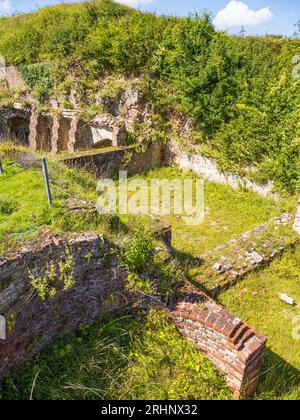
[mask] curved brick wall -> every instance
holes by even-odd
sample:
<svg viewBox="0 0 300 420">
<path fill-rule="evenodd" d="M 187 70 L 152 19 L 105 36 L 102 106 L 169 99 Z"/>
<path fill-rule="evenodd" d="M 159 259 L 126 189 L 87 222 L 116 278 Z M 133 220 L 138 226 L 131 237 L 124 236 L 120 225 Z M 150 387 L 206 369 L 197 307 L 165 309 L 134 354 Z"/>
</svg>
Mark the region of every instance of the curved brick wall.
<svg viewBox="0 0 300 420">
<path fill-rule="evenodd" d="M 121 313 L 129 307 L 133 297 L 127 295 L 124 289 L 124 272 L 118 269 L 118 262 L 112 255 L 112 245 L 102 237 L 92 233 L 71 236 L 68 240 L 47 233 L 37 242 L 32 242 L 18 252 L 0 258 L 0 321 L 2 333 L 0 337 L 0 379 L 12 368 L 19 366 L 31 358 L 57 337 L 61 337 L 74 330 L 81 324 L 89 323 L 101 315 L 111 313 Z M 38 277 L 44 274 L 48 263 L 55 263 L 57 267 L 61 258 L 66 252 L 66 247 L 70 248 L 73 258 L 73 276 L 75 283 L 73 287 L 65 292 L 60 289 L 54 299 L 41 300 L 32 286 L 29 277 L 29 270 Z M 7 325 L 3 332 L 3 321 Z"/>
<path fill-rule="evenodd" d="M 181 298 L 176 305 L 171 314 L 179 330 L 185 337 L 193 342 L 201 352 L 205 353 L 214 364 L 224 374 L 229 386 L 232 388 L 236 396 L 243 397 L 251 396 L 255 391 L 257 386 L 260 373 L 262 358 L 267 339 L 252 329 L 240 319 L 231 314 L 220 305 L 203 293 L 191 286 L 187 288 Z"/>
</svg>

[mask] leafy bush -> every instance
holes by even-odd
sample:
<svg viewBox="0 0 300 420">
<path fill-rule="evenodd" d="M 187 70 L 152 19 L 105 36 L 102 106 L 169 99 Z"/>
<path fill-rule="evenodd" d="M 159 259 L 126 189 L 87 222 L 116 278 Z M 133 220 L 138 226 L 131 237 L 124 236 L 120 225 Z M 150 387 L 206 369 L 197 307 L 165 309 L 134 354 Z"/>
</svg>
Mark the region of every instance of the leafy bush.
<svg viewBox="0 0 300 420">
<path fill-rule="evenodd" d="M 19 66 L 19 70 L 24 80 L 27 84 L 33 91 L 33 93 L 40 102 L 44 102 L 48 100 L 53 92 L 54 85 L 54 81 L 51 73 L 52 68 L 51 64 L 45 63 L 40 64 L 24 65 L 24 64 Z"/>
<path fill-rule="evenodd" d="M 144 268 L 148 258 L 149 258 L 151 250 L 153 249 L 153 243 L 151 238 L 145 237 L 136 237 L 129 242 L 129 244 L 126 244 L 126 249 L 124 253 L 124 260 L 130 270 L 137 272 L 141 271 Z"/>
<path fill-rule="evenodd" d="M 0 197 L 0 215 L 8 216 L 10 215 L 16 210 L 17 206 L 16 202 L 10 198 L 2 197 Z"/>
</svg>

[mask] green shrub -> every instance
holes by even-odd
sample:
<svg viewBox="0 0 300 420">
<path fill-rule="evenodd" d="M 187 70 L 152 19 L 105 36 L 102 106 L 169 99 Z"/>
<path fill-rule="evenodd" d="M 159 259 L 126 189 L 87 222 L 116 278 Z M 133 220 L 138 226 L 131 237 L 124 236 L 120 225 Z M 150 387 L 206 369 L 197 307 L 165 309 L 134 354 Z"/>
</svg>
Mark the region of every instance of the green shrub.
<svg viewBox="0 0 300 420">
<path fill-rule="evenodd" d="M 137 237 L 133 239 L 126 245 L 126 249 L 124 253 L 124 260 L 129 269 L 129 270 L 137 272 L 141 271 L 144 268 L 147 261 L 153 248 L 153 243 L 151 238 L 145 237 Z"/>
<path fill-rule="evenodd" d="M 9 216 L 10 215 L 16 210 L 17 206 L 16 202 L 10 198 L 0 197 L 0 214 L 5 216 Z"/>
</svg>

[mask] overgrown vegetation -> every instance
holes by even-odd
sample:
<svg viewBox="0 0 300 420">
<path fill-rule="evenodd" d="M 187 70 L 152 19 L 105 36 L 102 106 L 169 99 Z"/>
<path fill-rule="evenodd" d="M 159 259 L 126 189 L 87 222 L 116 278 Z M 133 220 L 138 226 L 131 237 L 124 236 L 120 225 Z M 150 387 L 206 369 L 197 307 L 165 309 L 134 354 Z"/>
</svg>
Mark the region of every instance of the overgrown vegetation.
<svg viewBox="0 0 300 420">
<path fill-rule="evenodd" d="M 66 248 L 64 256 L 59 259 L 58 265 L 52 262 L 47 266 L 44 274 L 39 276 L 37 273 L 29 273 L 29 279 L 31 283 L 32 288 L 36 291 L 39 298 L 44 301 L 49 298 L 53 299 L 56 297 L 58 289 L 62 290 L 63 292 L 67 292 L 74 286 L 75 282 L 73 275 L 73 256 L 70 249 Z"/>
<path fill-rule="evenodd" d="M 286 39 L 279 37 L 233 37 L 221 32 L 216 32 L 208 14 L 201 16 L 197 15 L 186 18 L 162 17 L 134 10 L 108 0 L 97 0 L 80 4 L 65 4 L 44 8 L 34 13 L 2 19 L 0 23 L 0 51 L 10 63 L 17 65 L 39 99 L 46 100 L 53 91 L 58 95 L 67 94 L 73 86 L 83 103 L 93 105 L 95 94 L 101 87 L 101 78 L 113 75 L 143 78 L 142 85 L 153 112 L 166 119 L 174 108 L 183 112 L 194 120 L 196 133 L 194 140 L 203 152 L 216 158 L 221 167 L 240 173 L 245 173 L 261 183 L 271 178 L 282 191 L 293 192 L 299 187 L 299 100 L 300 96 L 299 83 L 292 75 L 293 66 L 292 59 L 300 50 L 300 39 Z"/>
<path fill-rule="evenodd" d="M 131 317 L 106 321 L 99 321 L 91 326 L 81 326 L 77 332 L 53 344 L 33 361 L 25 366 L 23 370 L 7 377 L 0 394 L 1 399 L 36 399 L 61 399 L 65 400 L 76 399 L 155 399 L 206 399 L 210 400 L 231 399 L 231 394 L 223 380 L 205 357 L 201 354 L 177 332 L 175 327 L 169 323 L 167 314 L 163 311 L 153 311 L 148 316 L 141 314 L 137 317 Z"/>
</svg>

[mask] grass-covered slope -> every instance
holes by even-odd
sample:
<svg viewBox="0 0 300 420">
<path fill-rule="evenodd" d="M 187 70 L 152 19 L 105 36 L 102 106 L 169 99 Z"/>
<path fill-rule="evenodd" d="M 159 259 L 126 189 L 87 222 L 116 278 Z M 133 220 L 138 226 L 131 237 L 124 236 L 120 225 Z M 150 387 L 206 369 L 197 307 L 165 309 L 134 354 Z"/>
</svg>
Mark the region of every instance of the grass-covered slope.
<svg viewBox="0 0 300 420">
<path fill-rule="evenodd" d="M 222 167 L 244 173 L 258 181 L 273 179 L 278 187 L 289 192 L 295 192 L 299 186 L 299 100 L 300 96 L 299 81 L 293 77 L 293 56 L 299 53 L 300 39 L 286 39 L 278 37 L 233 37 L 221 32 L 216 32 L 208 15 L 186 18 L 162 17 L 134 10 L 108 0 L 98 0 L 81 4 L 65 4 L 44 8 L 35 13 L 0 19 L 0 53 L 7 57 L 8 63 L 18 65 L 25 79 L 40 100 L 45 101 L 53 94 L 67 94 L 73 87 L 86 106 L 92 105 L 99 85 L 96 81 L 108 75 L 138 76 L 143 79 L 143 86 L 153 114 L 159 114 L 166 122 L 170 111 L 176 109 L 183 112 L 194 120 L 196 132 L 192 141 L 200 145 L 202 152 L 214 156 Z"/>
</svg>

